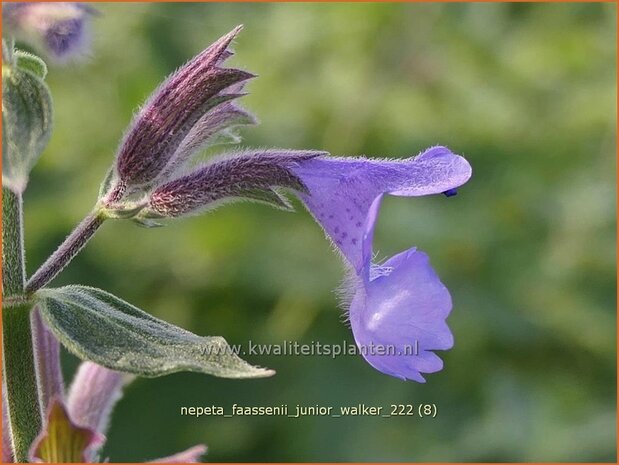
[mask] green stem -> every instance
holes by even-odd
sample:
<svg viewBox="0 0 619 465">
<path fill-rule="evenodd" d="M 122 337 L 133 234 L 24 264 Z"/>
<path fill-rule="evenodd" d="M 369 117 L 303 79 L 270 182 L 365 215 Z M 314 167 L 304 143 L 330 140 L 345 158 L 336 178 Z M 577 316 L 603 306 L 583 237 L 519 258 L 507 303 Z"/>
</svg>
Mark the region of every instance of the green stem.
<svg viewBox="0 0 619 465">
<path fill-rule="evenodd" d="M 26 279 L 24 253 L 23 234 L 22 199 L 21 194 L 17 194 L 3 187 L 2 208 L 2 245 L 3 271 L 2 275 L 3 295 L 6 297 L 15 295 L 19 296 L 23 294 Z"/>
<path fill-rule="evenodd" d="M 2 312 L 2 334 L 4 378 L 11 430 L 14 458 L 15 462 L 28 462 L 28 454 L 30 447 L 40 430 L 42 423 L 38 395 L 30 317 L 31 305 L 26 303 L 5 307 Z M 24 294 L 25 282 L 25 271 L 23 237 L 22 202 L 21 195 L 3 188 L 2 209 L 2 252 L 3 260 L 2 275 L 3 295 L 17 300 Z"/>
<path fill-rule="evenodd" d="M 2 311 L 4 375 L 9 410 L 13 449 L 15 462 L 28 462 L 28 453 L 31 446 L 41 429 L 41 416 L 39 404 L 30 321 L 31 305 L 8 308 Z"/>
</svg>

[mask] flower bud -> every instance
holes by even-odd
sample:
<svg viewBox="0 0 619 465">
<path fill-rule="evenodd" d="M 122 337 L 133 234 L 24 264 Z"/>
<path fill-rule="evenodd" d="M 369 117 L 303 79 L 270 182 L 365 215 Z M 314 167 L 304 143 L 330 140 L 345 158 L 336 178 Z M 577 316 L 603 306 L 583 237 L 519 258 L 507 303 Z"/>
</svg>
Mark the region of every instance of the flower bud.
<svg viewBox="0 0 619 465">
<path fill-rule="evenodd" d="M 89 23 L 90 19 L 97 11 L 85 4 L 69 2 L 47 3 L 25 2 L 23 3 L 8 3 L 3 6 L 3 14 L 4 24 L 9 33 L 32 45 L 56 62 L 62 62 L 85 54 L 90 44 Z"/>
<path fill-rule="evenodd" d="M 208 111 L 241 95 L 233 93 L 222 93 L 229 87 L 254 77 L 251 73 L 237 69 L 222 68 L 220 63 L 232 54 L 227 48 L 241 28 L 237 27 L 194 58 L 169 77 L 153 94 L 142 109 L 136 116 L 120 147 L 116 163 L 118 177 L 129 187 L 145 185 L 155 180 L 171 161 L 177 149 L 196 124 Z"/>
</svg>

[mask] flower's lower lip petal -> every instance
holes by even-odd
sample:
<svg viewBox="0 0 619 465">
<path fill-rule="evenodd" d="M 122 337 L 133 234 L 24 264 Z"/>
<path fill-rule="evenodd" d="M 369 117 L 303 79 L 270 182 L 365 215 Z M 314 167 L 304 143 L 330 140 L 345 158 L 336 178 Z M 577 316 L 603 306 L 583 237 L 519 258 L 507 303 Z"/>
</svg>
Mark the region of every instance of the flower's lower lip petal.
<svg viewBox="0 0 619 465">
<path fill-rule="evenodd" d="M 427 255 L 415 249 L 411 249 L 393 257 L 382 266 L 388 268 L 369 281 L 358 279 L 358 288 L 350 308 L 350 321 L 355 339 L 365 359 L 376 369 L 389 375 L 424 382 L 421 373 L 430 373 L 442 370 L 442 360 L 431 351 L 449 349 L 453 344 L 453 337 L 445 321 L 452 307 L 451 296 L 430 265 Z"/>
<path fill-rule="evenodd" d="M 424 352 L 415 356 L 411 356 L 405 359 L 403 364 L 403 359 L 396 356 L 365 356 L 366 361 L 376 369 L 386 374 L 405 380 L 410 380 L 425 384 L 426 380 L 421 373 L 434 373 L 442 370 L 443 366 L 442 360 L 435 354 L 431 352 Z"/>
<path fill-rule="evenodd" d="M 409 365 L 413 370 L 417 370 L 422 373 L 435 373 L 442 370 L 443 366 L 443 362 L 441 358 L 434 353 L 429 351 L 425 351 L 415 356 L 415 358 L 409 361 Z"/>
<path fill-rule="evenodd" d="M 381 330 L 390 334 L 393 339 L 410 341 L 407 344 L 416 344 L 420 349 L 435 350 L 450 350 L 453 346 L 453 337 L 445 321 L 444 320 L 445 316 L 440 316 L 435 313 L 428 315 L 417 315 L 416 321 L 401 321 L 390 323 L 386 322 L 381 326 Z"/>
<path fill-rule="evenodd" d="M 395 356 L 364 355 L 364 359 L 374 368 L 382 373 L 404 380 L 412 380 L 421 383 L 425 383 L 426 381 L 419 370 L 409 364 L 403 363 L 399 357 Z"/>
<path fill-rule="evenodd" d="M 425 352 L 404 359 L 404 363 L 395 356 L 365 356 L 364 358 L 375 368 L 382 372 L 401 379 L 408 379 L 422 383 L 427 382 L 421 373 L 435 373 L 441 371 L 443 367 L 443 362 L 437 355 L 432 352 L 425 351 Z"/>
</svg>

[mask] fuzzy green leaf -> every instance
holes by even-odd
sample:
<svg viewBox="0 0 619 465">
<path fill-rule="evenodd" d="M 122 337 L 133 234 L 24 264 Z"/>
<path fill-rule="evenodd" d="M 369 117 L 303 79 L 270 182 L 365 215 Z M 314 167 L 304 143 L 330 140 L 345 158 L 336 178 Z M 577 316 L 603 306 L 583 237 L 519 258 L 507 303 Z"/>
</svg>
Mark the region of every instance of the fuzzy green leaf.
<svg viewBox="0 0 619 465">
<path fill-rule="evenodd" d="M 35 55 L 21 50 L 16 50 L 14 53 L 14 60 L 16 60 L 17 67 L 29 71 L 41 79 L 45 78 L 47 74 L 47 67 L 45 63 L 42 59 Z"/>
<path fill-rule="evenodd" d="M 82 286 L 68 286 L 60 288 L 40 290 L 37 294 L 41 301 L 41 312 L 46 323 L 54 334 L 67 349 L 82 359 L 90 360 L 108 368 L 147 377 L 154 377 L 181 371 L 194 371 L 227 378 L 254 378 L 274 375 L 272 370 L 252 366 L 235 355 L 223 337 L 201 337 L 152 316 L 111 294 L 99 289 Z"/>
<path fill-rule="evenodd" d="M 3 88 L 2 103 L 3 147 L 3 185 L 16 192 L 22 192 L 25 188 L 30 173 L 48 142 L 52 132 L 52 119 L 53 113 L 51 95 L 46 85 L 41 78 L 46 72 L 45 64 L 35 56 L 17 51 L 9 51 L 8 45 L 3 43 L 3 49 L 9 60 L 2 65 L 2 84 Z"/>
</svg>

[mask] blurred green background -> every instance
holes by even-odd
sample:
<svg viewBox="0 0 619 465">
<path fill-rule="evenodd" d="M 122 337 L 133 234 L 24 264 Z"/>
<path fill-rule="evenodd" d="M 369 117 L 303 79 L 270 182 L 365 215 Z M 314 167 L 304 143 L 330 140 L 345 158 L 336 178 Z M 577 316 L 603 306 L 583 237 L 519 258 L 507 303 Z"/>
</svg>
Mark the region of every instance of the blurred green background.
<svg viewBox="0 0 619 465">
<path fill-rule="evenodd" d="M 616 413 L 616 222 L 616 4 L 98 4 L 102 15 L 94 21 L 92 54 L 85 62 L 51 68 L 48 79 L 56 104 L 55 132 L 25 195 L 28 269 L 31 274 L 94 203 L 98 188 L 134 110 L 166 75 L 237 24 L 244 23 L 232 63 L 258 73 L 243 104 L 261 118 L 261 126 L 244 130 L 244 145 L 325 149 L 333 154 L 406 157 L 440 142 L 468 158 L 475 174 L 456 198 L 386 198 L 375 245 L 383 257 L 415 245 L 429 253 L 433 265 L 451 292 L 455 307 L 449 319 L 457 344 L 443 356 L 446 368 L 422 385 L 389 377 L 371 368 L 361 357 L 248 357 L 252 363 L 277 369 L 275 378 L 240 382 L 187 373 L 133 382 L 115 412 L 104 455 L 115 461 L 142 461 L 201 443 L 209 444 L 208 461 L 615 461 Z M 203 335 L 223 335 L 230 343 L 295 341 L 354 342 L 342 319 L 335 290 L 343 277 L 343 267 L 316 224 L 302 208 L 294 215 L 254 204 L 236 204 L 205 216 L 171 223 L 167 228 L 144 230 L 126 222 L 110 222 L 55 282 L 91 285 L 107 289 L 159 317 Z M 361 402 L 376 405 L 428 402 L 437 404 L 437 418 L 209 418 L 180 417 L 179 407 L 210 405 L 347 405 Z M 76 362 L 67 355 L 67 372 Z"/>
</svg>

